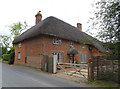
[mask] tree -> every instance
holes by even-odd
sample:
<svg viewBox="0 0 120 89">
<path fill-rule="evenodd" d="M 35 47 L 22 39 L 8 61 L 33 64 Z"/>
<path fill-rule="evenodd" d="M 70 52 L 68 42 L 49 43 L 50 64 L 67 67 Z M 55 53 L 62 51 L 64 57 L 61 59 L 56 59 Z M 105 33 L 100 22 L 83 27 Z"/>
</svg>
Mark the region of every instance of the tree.
<svg viewBox="0 0 120 89">
<path fill-rule="evenodd" d="M 10 30 L 11 34 L 13 37 L 14 38 L 18 37 L 22 32 L 24 30 L 28 27 L 27 23 L 26 22 L 25 20 L 23 25 L 21 22 L 18 22 L 14 24 L 11 26 L 10 25 Z"/>
<path fill-rule="evenodd" d="M 2 55 L 7 53 L 7 47 L 1 47 L 2 51 Z"/>
<path fill-rule="evenodd" d="M 117 45 L 114 48 L 114 50 L 118 51 L 119 45 L 118 45 L 120 41 L 120 1 L 118 0 L 100 0 L 99 2 L 95 3 L 96 11 L 94 11 L 94 17 L 91 18 L 92 24 L 91 26 L 98 30 L 98 34 L 95 36 L 97 37 L 104 42 L 107 42 L 108 43 L 107 46 L 112 45 L 110 44 L 114 45 L 112 44 Z"/>
<path fill-rule="evenodd" d="M 2 55 L 5 54 L 6 54 L 7 50 L 7 49 L 10 45 L 11 41 L 10 37 L 5 35 L 0 35 L 0 58 L 2 58 Z"/>
<path fill-rule="evenodd" d="M 4 47 L 8 48 L 11 42 L 11 38 L 8 36 L 4 35 L 0 35 L 0 42 L 2 47 Z"/>
</svg>

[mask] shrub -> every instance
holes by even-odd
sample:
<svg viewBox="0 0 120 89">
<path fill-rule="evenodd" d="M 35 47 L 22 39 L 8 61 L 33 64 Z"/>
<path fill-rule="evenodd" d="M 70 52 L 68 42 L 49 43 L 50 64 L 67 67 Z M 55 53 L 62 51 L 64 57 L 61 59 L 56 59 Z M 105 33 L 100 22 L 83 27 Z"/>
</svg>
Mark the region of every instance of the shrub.
<svg viewBox="0 0 120 89">
<path fill-rule="evenodd" d="M 15 52 L 14 51 L 14 47 L 11 47 L 10 51 L 8 53 L 10 54 L 10 58 L 8 62 L 10 64 L 14 64 L 14 58 Z"/>
<path fill-rule="evenodd" d="M 10 54 L 3 54 L 2 56 L 3 60 L 8 61 L 10 58 Z"/>
<path fill-rule="evenodd" d="M 8 63 L 11 64 L 15 63 L 14 62 L 14 54 L 16 53 L 12 52 L 10 54 L 10 58 Z"/>
</svg>

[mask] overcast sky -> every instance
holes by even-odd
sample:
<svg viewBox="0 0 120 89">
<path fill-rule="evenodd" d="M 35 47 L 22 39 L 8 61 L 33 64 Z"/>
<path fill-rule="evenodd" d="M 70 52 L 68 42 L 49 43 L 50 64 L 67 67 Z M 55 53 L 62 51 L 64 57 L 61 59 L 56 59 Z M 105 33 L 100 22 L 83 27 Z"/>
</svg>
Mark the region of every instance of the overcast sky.
<svg viewBox="0 0 120 89">
<path fill-rule="evenodd" d="M 30 27 L 35 25 L 35 14 L 40 10 L 42 14 L 44 20 L 47 17 L 52 16 L 56 17 L 74 26 L 76 26 L 76 23 L 82 23 L 83 27 L 83 31 L 86 31 L 88 27 L 88 26 L 87 22 L 90 17 L 90 13 L 93 10 L 92 5 L 92 4 L 94 0 L 0 0 L 0 30 L 0 34 L 7 35 L 9 35 L 10 34 L 8 25 L 9 26 L 12 25 L 12 24 L 20 21 L 21 22 L 22 22 L 26 21 Z"/>
</svg>

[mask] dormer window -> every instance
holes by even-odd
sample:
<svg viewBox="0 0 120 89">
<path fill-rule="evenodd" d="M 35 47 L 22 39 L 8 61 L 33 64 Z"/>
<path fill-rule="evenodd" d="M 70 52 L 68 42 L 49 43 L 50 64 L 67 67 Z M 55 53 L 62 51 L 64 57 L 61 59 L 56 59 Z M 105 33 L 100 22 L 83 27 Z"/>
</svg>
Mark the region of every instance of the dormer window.
<svg viewBox="0 0 120 89">
<path fill-rule="evenodd" d="M 61 44 L 62 42 L 60 39 L 56 38 L 53 39 L 53 44 Z"/>
<path fill-rule="evenodd" d="M 86 48 L 86 45 L 84 44 L 81 45 L 82 48 Z"/>
<path fill-rule="evenodd" d="M 21 48 L 21 43 L 22 42 L 18 43 L 18 47 Z"/>
<path fill-rule="evenodd" d="M 70 46 L 74 46 L 74 42 L 72 41 L 70 41 Z"/>
</svg>

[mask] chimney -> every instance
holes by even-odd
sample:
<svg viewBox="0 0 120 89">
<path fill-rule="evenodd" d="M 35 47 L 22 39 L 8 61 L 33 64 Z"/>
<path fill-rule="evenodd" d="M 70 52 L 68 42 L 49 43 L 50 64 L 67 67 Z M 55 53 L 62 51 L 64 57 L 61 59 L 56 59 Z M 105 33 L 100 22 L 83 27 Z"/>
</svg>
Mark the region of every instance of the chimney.
<svg viewBox="0 0 120 89">
<path fill-rule="evenodd" d="M 40 12 L 42 11 L 40 11 L 35 15 L 36 19 L 35 24 L 38 24 L 42 19 L 42 14 Z"/>
<path fill-rule="evenodd" d="M 81 23 L 77 23 L 77 28 L 82 31 L 82 24 Z"/>
</svg>

